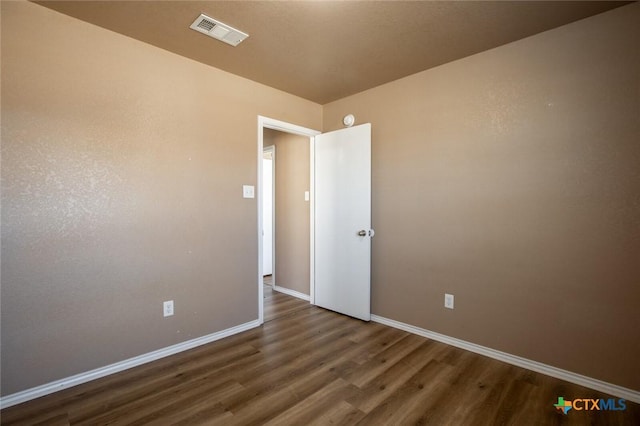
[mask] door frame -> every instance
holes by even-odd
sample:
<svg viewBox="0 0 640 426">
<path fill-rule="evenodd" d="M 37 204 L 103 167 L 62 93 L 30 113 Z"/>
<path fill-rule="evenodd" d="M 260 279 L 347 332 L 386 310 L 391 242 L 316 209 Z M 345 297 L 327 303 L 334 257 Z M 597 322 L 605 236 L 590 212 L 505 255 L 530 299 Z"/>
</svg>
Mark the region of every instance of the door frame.
<svg viewBox="0 0 640 426">
<path fill-rule="evenodd" d="M 272 163 L 272 169 L 271 178 L 272 184 L 271 188 L 272 188 L 271 196 L 272 200 L 271 209 L 272 210 L 271 215 L 271 228 L 272 232 L 271 237 L 271 255 L 272 265 L 271 267 L 272 285 L 275 286 L 275 278 L 276 280 L 275 267 L 276 256 L 275 249 L 275 200 L 276 196 L 275 177 L 276 151 L 275 145 L 270 146 L 263 148 L 263 162 L 264 160 L 264 155 L 268 153 L 270 154 Z M 263 236 L 264 240 L 264 234 L 260 234 Z M 261 213 L 264 214 L 264 211 Z M 264 261 L 263 266 L 264 268 Z M 263 249 L 264 252 L 264 246 Z"/>
<path fill-rule="evenodd" d="M 257 179 L 257 218 L 258 224 L 257 228 L 258 244 L 258 320 L 260 324 L 264 324 L 263 264 L 263 239 L 262 237 L 263 227 L 262 223 L 263 219 L 262 190 L 263 192 L 263 169 L 262 164 L 264 139 L 264 129 L 270 129 L 292 134 L 308 137 L 310 144 L 310 247 L 310 303 L 314 305 L 315 299 L 314 295 L 315 291 L 314 246 L 314 239 L 315 235 L 314 228 L 314 206 L 315 188 L 314 157 L 315 137 L 322 132 L 278 120 L 258 115 L 257 161 L 258 168 Z"/>
</svg>

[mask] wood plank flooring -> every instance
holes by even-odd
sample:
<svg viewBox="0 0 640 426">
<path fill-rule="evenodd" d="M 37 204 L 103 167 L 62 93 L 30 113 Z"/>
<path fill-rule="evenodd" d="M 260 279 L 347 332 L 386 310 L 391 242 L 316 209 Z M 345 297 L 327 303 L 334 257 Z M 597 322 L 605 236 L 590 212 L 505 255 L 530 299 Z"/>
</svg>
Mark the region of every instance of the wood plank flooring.
<svg viewBox="0 0 640 426">
<path fill-rule="evenodd" d="M 640 406 L 629 402 L 625 411 L 571 411 L 565 416 L 553 407 L 560 395 L 569 400 L 576 398 L 610 398 L 607 395 L 375 323 L 366 323 L 312 306 L 305 302 L 274 291 L 269 286 L 265 291 L 265 322 L 264 326 L 148 364 L 3 410 L 0 414 L 2 425 L 173 425 L 416 425 L 420 424 L 445 425 L 640 425 Z"/>
</svg>

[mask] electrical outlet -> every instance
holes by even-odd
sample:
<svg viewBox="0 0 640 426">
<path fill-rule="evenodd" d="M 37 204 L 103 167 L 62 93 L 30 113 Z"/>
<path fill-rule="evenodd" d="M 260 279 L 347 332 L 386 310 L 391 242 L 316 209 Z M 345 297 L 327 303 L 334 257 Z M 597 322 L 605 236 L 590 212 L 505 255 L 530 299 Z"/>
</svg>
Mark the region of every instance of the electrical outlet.
<svg viewBox="0 0 640 426">
<path fill-rule="evenodd" d="M 454 295 L 450 294 L 445 294 L 445 298 L 444 303 L 445 308 L 454 309 Z"/>
<path fill-rule="evenodd" d="M 175 301 L 171 300 L 169 301 L 165 301 L 163 304 L 163 316 L 165 317 L 174 315 L 174 302 Z"/>
</svg>

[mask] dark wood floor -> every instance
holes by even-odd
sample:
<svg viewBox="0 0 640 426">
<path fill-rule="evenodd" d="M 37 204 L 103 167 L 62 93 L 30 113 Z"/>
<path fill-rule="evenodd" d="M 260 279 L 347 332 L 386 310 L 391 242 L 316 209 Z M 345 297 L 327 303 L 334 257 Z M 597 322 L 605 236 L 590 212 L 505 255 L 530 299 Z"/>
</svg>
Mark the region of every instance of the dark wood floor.
<svg viewBox="0 0 640 426">
<path fill-rule="evenodd" d="M 431 424 L 436 425 L 548 425 L 565 424 L 640 425 L 640 406 L 627 402 L 627 411 L 571 411 L 565 416 L 552 407 L 558 398 L 608 398 L 607 395 L 375 323 L 366 323 L 315 307 L 266 287 L 265 292 L 265 322 L 264 326 L 142 366 L 3 410 L 1 414 L 2 424 L 49 425 L 157 424 L 283 425 L 379 425 Z"/>
</svg>

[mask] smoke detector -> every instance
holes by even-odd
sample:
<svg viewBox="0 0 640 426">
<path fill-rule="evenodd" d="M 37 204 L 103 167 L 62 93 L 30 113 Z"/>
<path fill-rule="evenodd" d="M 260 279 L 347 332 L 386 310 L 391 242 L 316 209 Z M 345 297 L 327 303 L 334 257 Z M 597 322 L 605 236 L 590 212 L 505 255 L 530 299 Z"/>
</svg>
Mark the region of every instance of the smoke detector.
<svg viewBox="0 0 640 426">
<path fill-rule="evenodd" d="M 208 16 L 203 14 L 202 14 L 191 24 L 190 28 L 194 30 L 219 40 L 235 47 L 248 37 L 249 35 L 232 27 Z"/>
</svg>

